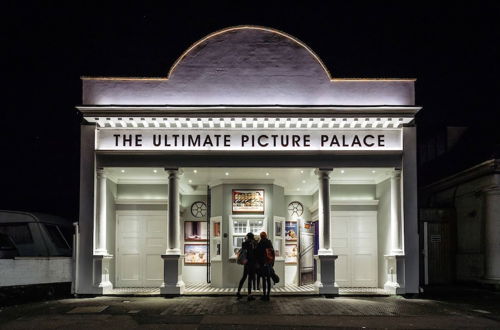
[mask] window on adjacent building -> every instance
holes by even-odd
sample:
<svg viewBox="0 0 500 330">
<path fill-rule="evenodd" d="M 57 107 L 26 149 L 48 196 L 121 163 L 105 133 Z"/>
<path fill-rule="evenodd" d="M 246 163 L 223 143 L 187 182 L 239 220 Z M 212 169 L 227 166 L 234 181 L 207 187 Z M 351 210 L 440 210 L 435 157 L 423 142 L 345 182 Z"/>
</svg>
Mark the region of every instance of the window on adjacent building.
<svg viewBox="0 0 500 330">
<path fill-rule="evenodd" d="M 13 224 L 0 224 L 0 233 L 2 233 L 9 236 L 15 244 L 19 245 L 24 244 L 29 244 L 33 243 L 33 239 L 29 228 L 27 223 L 17 223 Z"/>
</svg>

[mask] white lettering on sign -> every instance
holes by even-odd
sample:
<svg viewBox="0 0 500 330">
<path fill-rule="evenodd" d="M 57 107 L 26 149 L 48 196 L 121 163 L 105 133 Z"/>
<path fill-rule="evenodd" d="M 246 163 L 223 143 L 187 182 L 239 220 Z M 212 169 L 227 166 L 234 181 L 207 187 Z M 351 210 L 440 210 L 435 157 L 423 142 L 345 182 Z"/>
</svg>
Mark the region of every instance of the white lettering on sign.
<svg viewBox="0 0 500 330">
<path fill-rule="evenodd" d="M 348 130 L 259 130 L 194 130 L 190 131 L 171 129 L 98 129 L 96 139 L 96 150 L 141 150 L 152 151 L 156 150 L 231 151 L 272 151 L 287 150 L 291 151 L 298 150 L 306 151 L 367 150 L 402 150 L 402 135 L 400 129 L 363 130 L 352 129 Z"/>
</svg>

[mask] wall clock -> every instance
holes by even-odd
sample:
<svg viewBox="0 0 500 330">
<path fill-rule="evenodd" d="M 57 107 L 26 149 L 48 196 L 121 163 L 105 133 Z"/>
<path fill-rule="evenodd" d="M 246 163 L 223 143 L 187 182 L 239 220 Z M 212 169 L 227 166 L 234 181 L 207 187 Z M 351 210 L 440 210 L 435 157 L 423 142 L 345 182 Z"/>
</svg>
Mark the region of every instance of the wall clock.
<svg viewBox="0 0 500 330">
<path fill-rule="evenodd" d="M 297 201 L 292 201 L 288 206 L 288 212 L 291 217 L 301 217 L 304 211 L 303 205 L 299 202 Z"/>
<path fill-rule="evenodd" d="M 196 218 L 202 218 L 206 216 L 207 214 L 207 208 L 206 204 L 202 201 L 197 201 L 193 203 L 191 207 L 191 214 Z"/>
</svg>

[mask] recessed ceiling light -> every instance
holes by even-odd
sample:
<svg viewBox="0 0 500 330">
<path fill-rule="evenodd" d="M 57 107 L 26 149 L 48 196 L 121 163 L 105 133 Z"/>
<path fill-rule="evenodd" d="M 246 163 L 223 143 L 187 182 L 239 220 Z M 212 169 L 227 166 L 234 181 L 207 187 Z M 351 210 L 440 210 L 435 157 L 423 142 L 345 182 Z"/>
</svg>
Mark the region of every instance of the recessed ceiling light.
<svg viewBox="0 0 500 330">
<path fill-rule="evenodd" d="M 193 173 L 197 173 L 197 170 L 195 169 L 194 168 Z"/>
<path fill-rule="evenodd" d="M 228 176 L 230 174 L 227 172 L 225 172 L 225 175 Z"/>
<path fill-rule="evenodd" d="M 156 168 L 155 170 L 153 170 L 154 173 L 158 173 L 157 172 Z"/>
<path fill-rule="evenodd" d="M 298 191 L 300 191 L 300 188 L 295 189 Z"/>
<path fill-rule="evenodd" d="M 125 173 L 125 170 L 123 169 L 122 168 L 121 173 Z"/>
<path fill-rule="evenodd" d="M 304 172 L 305 171 L 301 170 L 300 173 L 303 174 Z"/>
<path fill-rule="evenodd" d="M 302 180 L 302 184 L 303 182 L 305 185 L 306 181 L 307 180 Z"/>
<path fill-rule="evenodd" d="M 190 179 L 187 181 L 190 183 L 192 183 L 192 180 Z"/>
<path fill-rule="evenodd" d="M 376 173 L 376 171 L 374 170 L 372 170 L 372 173 Z"/>
<path fill-rule="evenodd" d="M 269 172 L 266 172 L 266 176 L 269 176 Z"/>
<path fill-rule="evenodd" d="M 346 172 L 343 170 L 341 170 L 342 175 L 344 173 Z"/>
</svg>

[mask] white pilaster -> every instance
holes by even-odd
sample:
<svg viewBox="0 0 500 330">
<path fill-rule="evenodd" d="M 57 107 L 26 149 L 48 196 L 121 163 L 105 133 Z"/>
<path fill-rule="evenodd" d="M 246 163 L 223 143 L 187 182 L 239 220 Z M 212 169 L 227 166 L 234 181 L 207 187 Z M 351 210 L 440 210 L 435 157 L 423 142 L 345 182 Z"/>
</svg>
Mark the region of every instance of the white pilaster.
<svg viewBox="0 0 500 330">
<path fill-rule="evenodd" d="M 397 169 L 392 172 L 391 181 L 391 224 L 391 255 L 403 255 L 403 225 L 402 221 L 401 192 L 401 170 Z"/>
<path fill-rule="evenodd" d="M 107 213 L 107 202 L 106 198 L 107 184 L 107 178 L 103 168 L 97 169 L 97 192 L 96 215 L 97 215 L 95 232 L 96 232 L 95 239 L 96 237 L 95 251 L 94 255 L 108 255 L 106 238 L 107 236 L 107 221 L 106 217 Z"/>
</svg>

